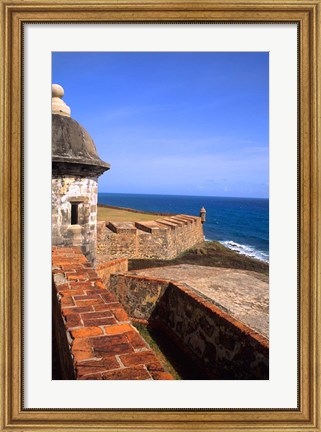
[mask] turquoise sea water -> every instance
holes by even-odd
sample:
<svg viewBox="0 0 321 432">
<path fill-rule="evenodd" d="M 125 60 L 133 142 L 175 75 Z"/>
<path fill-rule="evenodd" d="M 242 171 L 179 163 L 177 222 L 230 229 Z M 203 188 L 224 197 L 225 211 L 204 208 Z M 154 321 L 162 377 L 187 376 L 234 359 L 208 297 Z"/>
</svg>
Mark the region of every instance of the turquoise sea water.
<svg viewBox="0 0 321 432">
<path fill-rule="evenodd" d="M 260 260 L 269 261 L 269 199 L 243 198 L 211 197 L 189 196 L 162 195 L 125 194 L 98 193 L 98 203 L 112 205 L 122 207 L 127 207 L 145 211 L 158 212 L 179 213 L 199 216 L 199 211 L 203 205 L 206 210 L 206 222 L 204 225 L 204 232 L 206 240 L 215 240 L 219 241 L 226 246 L 240 253 L 260 259 Z"/>
</svg>

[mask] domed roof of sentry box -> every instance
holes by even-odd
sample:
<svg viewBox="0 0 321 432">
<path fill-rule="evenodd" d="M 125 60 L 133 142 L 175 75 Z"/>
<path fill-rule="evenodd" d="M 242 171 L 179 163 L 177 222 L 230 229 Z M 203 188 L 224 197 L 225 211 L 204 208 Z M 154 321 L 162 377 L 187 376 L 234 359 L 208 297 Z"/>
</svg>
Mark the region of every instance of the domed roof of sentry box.
<svg viewBox="0 0 321 432">
<path fill-rule="evenodd" d="M 92 139 L 86 130 L 76 121 L 70 117 L 70 109 L 62 99 L 64 92 L 63 88 L 57 84 L 52 84 L 52 159 L 53 173 L 84 175 L 100 175 L 111 167 L 110 165 L 100 159 L 97 153 L 96 147 Z"/>
</svg>

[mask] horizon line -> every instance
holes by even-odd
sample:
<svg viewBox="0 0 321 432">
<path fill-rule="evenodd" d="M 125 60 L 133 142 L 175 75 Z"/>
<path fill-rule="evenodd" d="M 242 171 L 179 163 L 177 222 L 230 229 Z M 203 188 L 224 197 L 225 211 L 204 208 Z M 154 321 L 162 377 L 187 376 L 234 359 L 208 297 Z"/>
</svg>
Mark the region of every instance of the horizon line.
<svg viewBox="0 0 321 432">
<path fill-rule="evenodd" d="M 158 193 L 145 193 L 125 192 L 99 192 L 98 190 L 98 194 L 123 195 L 135 195 L 164 196 L 184 196 L 189 197 L 210 198 L 222 198 L 243 199 L 260 199 L 269 200 L 269 197 L 261 197 L 231 196 L 206 195 L 198 195 L 178 194 Z"/>
</svg>

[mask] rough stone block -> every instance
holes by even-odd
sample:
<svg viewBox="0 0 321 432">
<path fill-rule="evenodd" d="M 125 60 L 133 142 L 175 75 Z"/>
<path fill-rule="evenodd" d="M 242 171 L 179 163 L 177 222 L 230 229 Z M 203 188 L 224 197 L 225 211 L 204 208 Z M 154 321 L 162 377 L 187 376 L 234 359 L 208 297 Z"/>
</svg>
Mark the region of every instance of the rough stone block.
<svg viewBox="0 0 321 432">
<path fill-rule="evenodd" d="M 141 364 L 146 365 L 150 363 L 154 363 L 157 359 L 155 355 L 152 351 L 147 351 L 145 352 L 136 352 L 132 354 L 120 355 L 120 359 L 124 365 L 125 366 L 132 366 Z"/>
<path fill-rule="evenodd" d="M 151 375 L 148 372 L 142 365 L 138 367 L 126 368 L 118 370 L 103 373 L 102 375 L 104 380 L 145 380 L 152 379 Z"/>
<path fill-rule="evenodd" d="M 123 333 L 132 331 L 132 326 L 126 323 L 127 324 L 119 324 L 106 327 L 105 326 L 105 331 L 107 335 L 110 335 L 123 334 Z"/>
<path fill-rule="evenodd" d="M 95 336 L 103 334 L 103 332 L 101 328 L 97 327 L 85 327 L 83 328 L 77 329 L 73 329 L 71 330 L 71 334 L 73 338 L 80 338 L 84 337 Z"/>
<path fill-rule="evenodd" d="M 85 375 L 102 372 L 119 368 L 120 366 L 114 355 L 109 357 L 105 357 L 101 359 L 90 360 L 78 362 L 76 364 L 76 370 L 78 378 L 79 378 Z"/>
</svg>

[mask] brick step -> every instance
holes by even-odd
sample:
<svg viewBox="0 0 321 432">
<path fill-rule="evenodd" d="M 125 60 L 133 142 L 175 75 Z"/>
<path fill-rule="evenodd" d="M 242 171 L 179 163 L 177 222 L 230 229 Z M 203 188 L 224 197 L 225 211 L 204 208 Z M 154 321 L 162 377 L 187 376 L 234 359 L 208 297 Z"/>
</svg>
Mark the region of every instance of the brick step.
<svg viewBox="0 0 321 432">
<path fill-rule="evenodd" d="M 157 220 L 157 222 L 160 226 L 161 225 L 172 228 L 173 229 L 174 229 L 178 226 L 177 222 L 175 222 L 164 218 L 162 219 Z"/>
<path fill-rule="evenodd" d="M 132 222 L 108 222 L 106 226 L 112 231 L 118 234 L 120 233 L 124 233 L 133 234 L 136 232 L 136 228 L 134 223 Z"/>
<path fill-rule="evenodd" d="M 175 228 L 181 226 L 186 226 L 193 223 L 199 219 L 199 217 L 181 214 L 178 215 L 165 217 L 165 218 L 150 221 L 142 222 L 117 222 L 111 221 L 103 222 L 99 222 L 97 226 L 98 232 L 105 228 L 109 229 L 111 231 L 116 234 L 135 234 L 137 230 L 143 231 L 149 233 L 154 233 L 160 230 L 166 230 L 170 228 Z"/>
<path fill-rule="evenodd" d="M 58 345 L 60 350 L 59 355 L 65 365 L 67 353 L 72 353 L 68 361 L 72 366 L 73 372 L 64 379 L 96 380 L 170 380 L 174 378 L 165 370 L 155 354 L 130 321 L 127 313 L 114 294 L 107 290 L 95 270 L 81 252 L 80 248 L 53 248 L 52 255 L 52 265 L 55 270 L 53 277 L 55 324 Z M 132 229 L 130 223 L 112 224 L 114 229 Z M 75 265 L 75 270 L 71 272 L 70 265 Z"/>
<path fill-rule="evenodd" d="M 188 225 L 193 223 L 194 221 L 191 219 L 184 218 L 179 216 L 174 216 L 176 217 L 171 217 L 172 220 L 177 221 L 180 225 L 184 224 L 182 225 Z"/>
<path fill-rule="evenodd" d="M 145 222 L 135 222 L 135 224 L 136 228 L 142 231 L 149 233 L 153 233 L 157 232 L 161 230 L 165 230 L 168 228 L 164 226 L 156 221 L 147 221 Z"/>
<path fill-rule="evenodd" d="M 163 219 L 165 223 L 167 223 L 171 224 L 175 227 L 179 227 L 184 226 L 189 224 L 190 222 L 189 220 L 181 219 L 177 217 L 168 217 L 170 218 L 165 218 Z"/>
<path fill-rule="evenodd" d="M 188 215 L 182 214 L 180 214 L 175 217 L 183 218 L 188 220 L 195 221 L 199 220 L 201 218 L 198 216 Z"/>
</svg>

